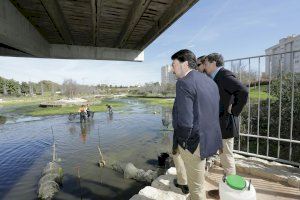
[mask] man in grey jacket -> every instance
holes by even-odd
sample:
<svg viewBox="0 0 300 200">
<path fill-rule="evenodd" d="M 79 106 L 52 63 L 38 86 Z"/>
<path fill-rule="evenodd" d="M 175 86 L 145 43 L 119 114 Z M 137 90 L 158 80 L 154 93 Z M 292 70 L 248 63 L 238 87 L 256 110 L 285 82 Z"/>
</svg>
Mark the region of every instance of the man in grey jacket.
<svg viewBox="0 0 300 200">
<path fill-rule="evenodd" d="M 191 200 L 204 200 L 206 197 L 204 186 L 205 158 L 214 155 L 218 150 L 222 148 L 222 142 L 221 131 L 219 123 L 219 94 L 217 85 L 210 78 L 203 74 L 196 71 L 197 66 L 196 57 L 191 51 L 185 49 L 179 51 L 172 56 L 172 69 L 178 80 L 176 84 L 176 96 L 173 108 L 173 126 L 174 130 L 173 143 L 173 157 L 177 172 L 177 180 L 174 185 L 181 188 L 184 193 L 188 193 L 187 185 L 190 193 Z"/>
</svg>

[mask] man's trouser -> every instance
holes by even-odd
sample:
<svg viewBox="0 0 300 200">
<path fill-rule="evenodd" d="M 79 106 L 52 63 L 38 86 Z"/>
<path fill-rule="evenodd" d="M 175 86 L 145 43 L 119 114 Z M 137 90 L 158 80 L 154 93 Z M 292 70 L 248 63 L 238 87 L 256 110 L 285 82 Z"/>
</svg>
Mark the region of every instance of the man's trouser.
<svg viewBox="0 0 300 200">
<path fill-rule="evenodd" d="M 233 152 L 234 142 L 234 138 L 231 138 L 227 139 L 222 139 L 223 148 L 223 152 L 220 155 L 220 161 L 226 175 L 232 175 L 236 174 L 236 172 L 235 161 Z"/>
<path fill-rule="evenodd" d="M 206 193 L 204 188 L 205 174 L 205 166 L 206 160 L 201 160 L 200 157 L 200 150 L 199 145 L 197 149 L 193 154 L 186 149 L 187 150 L 185 150 L 179 146 L 177 154 L 173 156 L 174 163 L 177 171 L 177 183 L 181 185 L 188 185 L 191 200 L 206 200 Z"/>
</svg>

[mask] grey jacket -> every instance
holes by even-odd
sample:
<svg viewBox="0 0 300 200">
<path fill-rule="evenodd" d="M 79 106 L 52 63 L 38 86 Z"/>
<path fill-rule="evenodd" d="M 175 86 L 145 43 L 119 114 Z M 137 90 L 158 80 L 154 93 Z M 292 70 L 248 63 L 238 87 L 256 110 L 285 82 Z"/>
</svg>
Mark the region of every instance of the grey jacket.
<svg viewBox="0 0 300 200">
<path fill-rule="evenodd" d="M 219 92 L 216 83 L 211 79 L 202 73 L 192 70 L 183 78 L 178 80 L 176 84 L 176 96 L 173 108 L 173 125 L 174 129 L 173 142 L 173 148 L 177 148 L 179 144 L 183 149 L 187 149 L 193 154 L 200 143 L 200 155 L 201 159 L 214 155 L 218 149 L 222 148 L 222 139 L 219 121 Z"/>
</svg>

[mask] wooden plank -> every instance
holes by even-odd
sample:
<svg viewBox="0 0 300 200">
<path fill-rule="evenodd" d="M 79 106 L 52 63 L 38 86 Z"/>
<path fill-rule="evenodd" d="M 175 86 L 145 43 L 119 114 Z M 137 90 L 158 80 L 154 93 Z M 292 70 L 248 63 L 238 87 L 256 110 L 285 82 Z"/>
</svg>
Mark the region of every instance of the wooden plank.
<svg viewBox="0 0 300 200">
<path fill-rule="evenodd" d="M 145 11 L 148 7 L 151 2 L 151 0 L 143 0 L 145 1 L 136 0 L 127 18 L 126 22 L 123 27 L 120 35 L 115 45 L 116 47 L 123 48 L 126 42 L 130 36 L 132 32 L 142 16 Z"/>
<path fill-rule="evenodd" d="M 148 32 L 138 44 L 137 44 L 135 49 L 139 49 L 142 50 L 144 49 L 154 40 L 166 29 L 173 23 L 182 15 L 196 3 L 200 0 L 184 0 L 186 1 L 178 0 L 174 0 L 172 4 L 164 13 L 156 23 Z"/>
<path fill-rule="evenodd" d="M 66 22 L 63 14 L 57 1 L 58 0 L 40 0 L 41 2 L 48 14 L 53 23 L 60 34 L 62 38 L 65 42 L 67 44 L 73 44 L 74 42 L 70 31 Z"/>
</svg>

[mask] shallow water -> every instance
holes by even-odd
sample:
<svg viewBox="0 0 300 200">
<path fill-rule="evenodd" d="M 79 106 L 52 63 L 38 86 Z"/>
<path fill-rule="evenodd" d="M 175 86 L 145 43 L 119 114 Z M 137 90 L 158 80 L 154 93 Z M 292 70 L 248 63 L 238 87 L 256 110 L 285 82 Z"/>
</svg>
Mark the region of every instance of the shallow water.
<svg viewBox="0 0 300 200">
<path fill-rule="evenodd" d="M 148 107 L 142 104 L 137 101 L 124 99 L 130 105 L 114 113 L 111 117 L 106 113 L 95 113 L 94 119 L 86 124 L 82 125 L 78 122 L 69 122 L 67 115 L 49 117 L 35 118 L 21 118 L 10 120 L 5 124 L 0 126 L 0 199 L 36 199 L 37 184 L 42 170 L 52 158 L 51 151 L 54 137 L 57 147 L 57 154 L 61 161 L 64 172 L 63 186 L 60 191 L 55 197 L 55 199 L 82 199 L 106 199 L 128 199 L 134 194 L 138 192 L 144 185 L 143 183 L 138 183 L 133 180 L 125 180 L 122 175 L 109 169 L 105 168 L 100 169 L 97 165 L 98 159 L 98 151 L 97 146 L 100 144 L 104 157 L 110 161 L 117 161 L 130 162 L 134 163 L 137 167 L 145 169 L 156 169 L 157 155 L 170 149 L 171 141 L 171 131 L 161 131 L 166 129 L 167 125 L 171 126 L 170 117 L 170 110 L 158 107 Z M 76 167 L 80 167 L 81 187 L 79 185 Z M 160 114 L 152 114 L 155 112 Z M 52 136 L 51 126 L 53 130 Z"/>
</svg>

